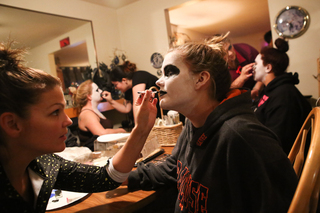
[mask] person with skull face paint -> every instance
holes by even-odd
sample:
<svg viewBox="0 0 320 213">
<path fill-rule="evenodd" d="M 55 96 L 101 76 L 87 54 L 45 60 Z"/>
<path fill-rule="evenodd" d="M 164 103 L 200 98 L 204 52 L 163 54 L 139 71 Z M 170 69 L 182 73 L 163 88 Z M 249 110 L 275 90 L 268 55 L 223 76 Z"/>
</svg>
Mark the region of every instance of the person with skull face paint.
<svg viewBox="0 0 320 213">
<path fill-rule="evenodd" d="M 170 49 L 165 57 L 162 67 L 163 75 L 157 82 L 160 88 L 160 106 L 165 109 L 177 111 L 186 116 L 186 123 L 170 156 L 160 165 L 139 163 L 136 171 L 131 172 L 128 179 L 128 189 L 133 190 L 139 189 L 148 190 L 154 190 L 174 187 L 178 189 L 174 212 L 286 212 L 294 193 L 298 180 L 290 162 L 280 146 L 280 142 L 275 134 L 259 122 L 251 109 L 252 101 L 250 91 L 245 91 L 238 89 L 230 89 L 231 78 L 225 58 L 226 54 L 222 41 L 225 37 L 221 36 L 202 42 L 190 42 Z"/>
<path fill-rule="evenodd" d="M 81 146 L 85 146 L 89 148 L 93 151 L 93 147 L 94 141 L 98 136 L 107 134 L 118 133 L 124 133 L 126 132 L 123 128 L 113 129 L 113 125 L 111 121 L 104 116 L 98 109 L 98 104 L 103 100 L 102 95 L 102 90 L 98 88 L 98 86 L 91 80 L 86 80 L 78 86 L 77 92 L 75 96 L 75 102 L 79 113 L 78 120 L 78 134 Z"/>
<path fill-rule="evenodd" d="M 255 80 L 261 82 L 265 85 L 265 88 L 258 103 L 255 113 L 257 117 L 262 123 L 273 131 L 279 138 L 282 144 L 282 148 L 287 155 L 288 155 L 304 121 L 311 110 L 311 105 L 294 85 L 299 83 L 298 74 L 287 73 L 286 70 L 289 64 L 289 58 L 286 53 L 289 48 L 288 44 L 283 38 L 278 38 L 275 42 L 276 48 L 266 46 L 256 58 L 253 74 Z"/>
</svg>

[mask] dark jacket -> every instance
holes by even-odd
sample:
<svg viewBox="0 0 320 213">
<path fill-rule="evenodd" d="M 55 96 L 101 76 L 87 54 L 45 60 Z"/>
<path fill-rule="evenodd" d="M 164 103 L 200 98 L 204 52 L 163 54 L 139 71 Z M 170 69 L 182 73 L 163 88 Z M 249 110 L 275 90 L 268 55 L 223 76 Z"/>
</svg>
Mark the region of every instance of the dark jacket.
<svg viewBox="0 0 320 213">
<path fill-rule="evenodd" d="M 187 122 L 170 157 L 164 163 L 157 166 L 150 164 L 139 164 L 137 169 L 129 175 L 128 184 L 129 190 L 141 189 L 148 190 L 176 186 L 179 192 L 176 202 L 175 212 L 213 212 L 286 212 L 293 196 L 298 180 L 290 162 L 280 146 L 276 135 L 258 121 L 251 109 L 251 98 L 250 91 L 227 100 L 218 106 L 208 117 L 203 127 L 198 129 L 194 128 L 188 119 Z"/>
<path fill-rule="evenodd" d="M 53 155 L 44 155 L 37 158 L 30 163 L 29 168 L 42 177 L 44 181 L 41 187 L 36 203 L 35 207 L 25 201 L 22 197 L 14 188 L 9 181 L 1 164 L 0 165 L 0 213 L 14 213 L 18 212 L 29 213 L 41 213 L 46 211 L 46 207 L 51 194 L 52 189 L 60 189 L 68 191 L 85 192 L 98 192 L 110 190 L 117 188 L 121 184 L 114 181 L 110 178 L 106 170 L 106 167 L 100 167 L 87 165 L 65 160 L 57 155 L 51 154 Z"/>
<path fill-rule="evenodd" d="M 307 116 L 311 110 L 311 106 L 304 96 L 300 92 L 294 85 L 299 83 L 298 74 L 286 73 L 277 77 L 273 80 L 265 87 L 263 95 L 259 102 L 255 113 L 260 122 L 272 130 L 279 138 L 282 144 L 283 149 L 287 155 L 288 155 L 297 136 Z"/>
</svg>

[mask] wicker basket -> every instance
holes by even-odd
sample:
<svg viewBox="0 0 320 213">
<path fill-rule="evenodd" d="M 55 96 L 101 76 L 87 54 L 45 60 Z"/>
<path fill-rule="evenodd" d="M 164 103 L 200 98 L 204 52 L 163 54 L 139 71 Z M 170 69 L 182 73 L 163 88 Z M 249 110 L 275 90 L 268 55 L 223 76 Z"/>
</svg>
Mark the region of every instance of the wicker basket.
<svg viewBox="0 0 320 213">
<path fill-rule="evenodd" d="M 165 126 L 154 126 L 150 133 L 150 137 L 157 137 L 157 139 L 160 145 L 163 146 L 173 146 L 175 145 L 180 134 L 182 130 L 183 126 L 182 122 L 179 123 L 175 125 Z"/>
<path fill-rule="evenodd" d="M 175 146 L 175 145 L 180 134 L 182 130 L 183 126 L 182 122 L 178 122 L 180 123 L 168 126 L 154 126 L 151 131 L 147 140 L 149 139 L 150 140 L 155 137 L 157 137 L 157 139 L 160 145 L 163 146 Z M 160 97 L 158 88 L 155 87 L 155 86 L 148 88 L 151 90 L 155 89 L 154 90 L 158 91 L 158 94 L 159 100 L 160 102 Z M 160 106 L 161 114 L 161 118 L 163 121 L 163 110 Z"/>
</svg>

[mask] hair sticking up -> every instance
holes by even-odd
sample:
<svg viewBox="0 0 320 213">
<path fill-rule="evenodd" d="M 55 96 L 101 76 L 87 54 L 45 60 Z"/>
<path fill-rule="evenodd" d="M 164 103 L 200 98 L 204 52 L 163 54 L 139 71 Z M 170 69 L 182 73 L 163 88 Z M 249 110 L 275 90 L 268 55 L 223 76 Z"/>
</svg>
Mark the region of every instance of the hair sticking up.
<svg viewBox="0 0 320 213">
<path fill-rule="evenodd" d="M 28 53 L 26 48 L 14 49 L 11 48 L 13 47 L 16 42 L 12 40 L 10 40 L 6 43 L 1 43 L 0 48 L 0 67 L 1 71 L 10 70 L 14 70 L 23 69 L 25 68 L 23 64 L 25 63 L 24 59 L 24 55 Z"/>
<path fill-rule="evenodd" d="M 13 49 L 12 47 L 15 42 L 10 40 L 6 43 L 0 42 L 0 114 L 7 112 L 13 112 L 22 117 L 28 117 L 28 107 L 36 103 L 39 99 L 42 93 L 47 91 L 55 86 L 61 86 L 61 80 L 43 71 L 27 67 L 23 64 L 24 62 L 24 56 L 27 52 L 27 48 L 21 48 Z"/>
<path fill-rule="evenodd" d="M 190 42 L 177 46 L 171 48 L 168 52 L 178 51 L 184 61 L 190 68 L 191 72 L 195 73 L 199 73 L 203 71 L 208 71 L 210 74 L 212 82 L 212 88 L 210 92 L 211 97 L 221 101 L 226 97 L 226 95 L 230 90 L 231 81 L 231 77 L 229 72 L 227 63 L 225 57 L 227 53 L 223 47 L 224 42 L 222 41 L 229 35 L 229 31 L 226 35 L 220 36 L 215 36 L 204 41 L 200 42 Z"/>
</svg>

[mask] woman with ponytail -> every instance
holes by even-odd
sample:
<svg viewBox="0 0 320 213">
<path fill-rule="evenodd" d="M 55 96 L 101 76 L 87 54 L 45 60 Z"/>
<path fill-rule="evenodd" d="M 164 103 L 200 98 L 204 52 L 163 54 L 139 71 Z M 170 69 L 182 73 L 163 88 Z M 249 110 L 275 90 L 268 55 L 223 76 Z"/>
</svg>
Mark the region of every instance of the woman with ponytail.
<svg viewBox="0 0 320 213">
<path fill-rule="evenodd" d="M 287 73 L 286 71 L 289 64 L 289 58 L 286 52 L 289 50 L 288 42 L 281 38 L 278 38 L 275 42 L 276 48 L 270 47 L 266 47 L 262 49 L 260 54 L 256 57 L 253 72 L 254 80 L 264 83 L 265 87 L 257 106 L 255 113 L 260 122 L 272 130 L 280 139 L 284 152 L 288 155 L 302 125 L 311 109 L 311 105 L 295 86 L 298 82 L 299 84 L 298 73 Z"/>
<path fill-rule="evenodd" d="M 137 99 L 139 95 L 138 92 L 143 91 L 150 88 L 150 87 L 154 87 L 159 88 L 156 84 L 158 78 L 146 71 L 137 70 L 136 64 L 130 62 L 130 61 L 126 61 L 121 65 L 117 66 L 112 69 L 110 75 L 111 81 L 114 85 L 115 89 L 119 90 L 124 93 L 125 99 L 124 104 L 120 103 L 113 100 L 110 92 L 104 91 L 104 98 L 118 111 L 122 113 L 129 113 L 131 121 L 133 119 L 132 110 L 135 115 L 135 108 L 132 103 Z M 161 117 L 160 107 L 157 105 L 158 112 L 157 113 L 157 117 Z"/>
</svg>

